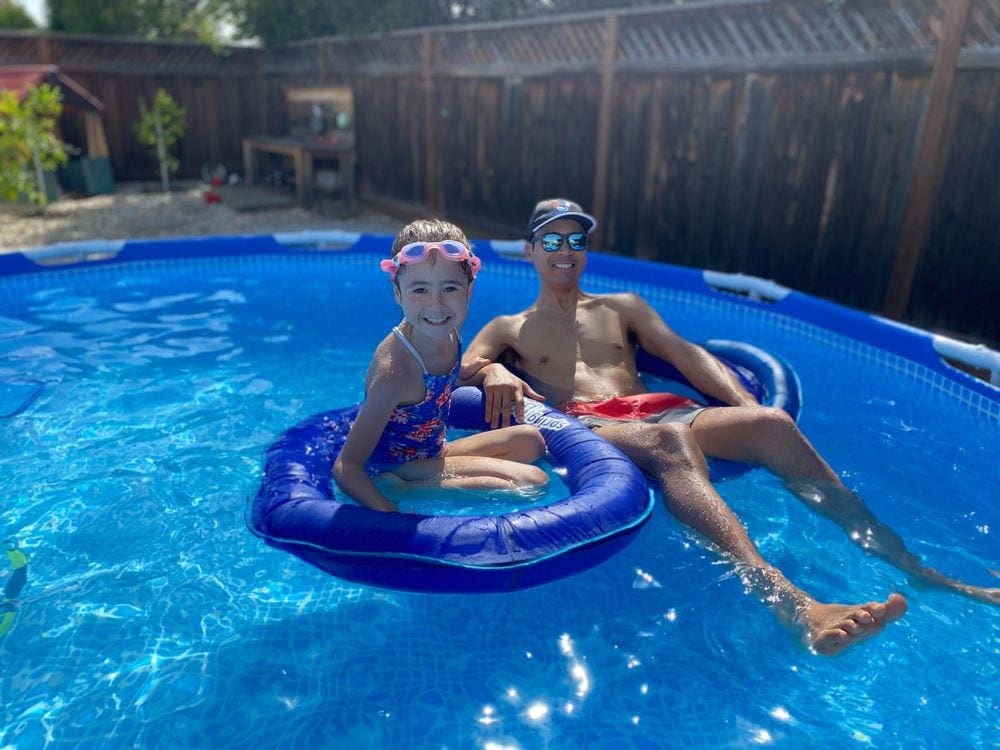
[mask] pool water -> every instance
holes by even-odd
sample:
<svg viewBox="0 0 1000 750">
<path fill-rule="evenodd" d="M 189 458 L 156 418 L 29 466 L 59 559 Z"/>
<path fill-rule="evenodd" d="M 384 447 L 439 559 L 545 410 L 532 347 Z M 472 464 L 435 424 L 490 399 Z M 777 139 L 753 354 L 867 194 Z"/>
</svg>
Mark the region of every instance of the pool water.
<svg viewBox="0 0 1000 750">
<path fill-rule="evenodd" d="M 521 748 L 804 747 L 992 747 L 1000 732 L 1000 609 L 950 594 L 916 588 L 897 570 L 860 552 L 836 527 L 807 510 L 764 471 L 753 471 L 719 485 L 766 557 L 820 599 L 857 602 L 901 592 L 909 599 L 910 613 L 881 636 L 830 660 L 797 645 L 722 561 L 658 507 L 632 546 L 593 570 L 540 587 L 505 595 L 421 595 L 362 587 L 332 578 L 252 537 L 244 525 L 245 504 L 256 488 L 265 449 L 280 432 L 312 413 L 358 401 L 370 352 L 399 316 L 373 256 L 349 253 L 128 264 L 0 279 L 0 382 L 44 385 L 32 404 L 3 421 L 0 534 L 15 540 L 30 561 L 13 628 L 0 639 L 0 748 L 145 747 Z M 845 481 L 932 566 L 983 586 L 1000 584 L 988 571 L 1000 567 L 1000 456 L 996 422 L 889 356 L 809 325 L 732 303 L 593 276 L 585 287 L 594 292 L 638 289 L 677 331 L 695 340 L 717 337 L 749 341 L 793 363 L 806 397 L 800 425 Z M 493 313 L 516 311 L 532 302 L 536 290 L 530 268 L 496 264 L 480 275 L 465 333 L 468 340 Z"/>
</svg>

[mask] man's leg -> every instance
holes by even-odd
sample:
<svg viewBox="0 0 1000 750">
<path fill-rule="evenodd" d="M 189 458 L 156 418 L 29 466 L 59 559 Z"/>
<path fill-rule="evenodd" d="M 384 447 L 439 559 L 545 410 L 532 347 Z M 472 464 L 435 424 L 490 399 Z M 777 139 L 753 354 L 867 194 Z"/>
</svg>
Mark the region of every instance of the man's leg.
<svg viewBox="0 0 1000 750">
<path fill-rule="evenodd" d="M 742 580 L 758 598 L 769 606 L 783 624 L 800 635 L 805 643 L 820 653 L 831 655 L 838 653 L 854 643 L 877 634 L 886 625 L 906 612 L 906 601 L 896 593 L 885 601 L 856 605 L 822 604 L 794 585 L 776 568 L 764 560 L 736 516 L 717 493 L 709 480 L 707 463 L 687 426 L 675 424 L 657 425 L 638 422 L 618 424 L 599 429 L 598 433 L 617 446 L 646 473 L 659 479 L 668 509 L 677 519 L 703 536 L 734 561 Z"/>
<path fill-rule="evenodd" d="M 858 546 L 927 584 L 951 589 L 985 602 L 1000 604 L 1000 589 L 976 586 L 956 580 L 922 564 L 918 557 L 909 551 L 900 536 L 877 518 L 858 495 L 845 487 L 833 471 L 784 411 L 768 407 L 725 407 L 705 410 L 698 415 L 691 427 L 694 438 L 705 455 L 761 465 L 776 474 L 798 498 L 813 510 L 838 524 Z"/>
</svg>

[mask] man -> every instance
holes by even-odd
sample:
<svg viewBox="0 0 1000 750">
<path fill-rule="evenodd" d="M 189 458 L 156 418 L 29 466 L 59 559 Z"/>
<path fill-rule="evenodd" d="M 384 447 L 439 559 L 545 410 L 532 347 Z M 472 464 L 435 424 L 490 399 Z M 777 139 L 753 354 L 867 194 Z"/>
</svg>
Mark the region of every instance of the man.
<svg viewBox="0 0 1000 750">
<path fill-rule="evenodd" d="M 496 317 L 470 342 L 464 362 L 491 361 L 482 371 L 488 418 L 493 426 L 508 423 L 512 412 L 523 416 L 523 395 L 545 398 L 571 414 L 578 414 L 660 484 L 669 512 L 720 549 L 734 564 L 742 579 L 785 625 L 818 653 L 833 655 L 878 632 L 905 613 L 907 602 L 896 592 L 880 603 L 846 604 L 822 603 L 795 585 L 762 557 L 740 522 L 710 483 L 706 456 L 761 465 L 779 476 L 808 506 L 842 526 L 861 547 L 930 584 L 947 587 L 985 601 L 1000 603 L 1000 589 L 980 588 L 956 581 L 922 565 L 894 532 L 876 519 L 857 495 L 848 490 L 784 411 L 759 405 L 722 364 L 702 348 L 678 336 L 644 300 L 633 294 L 589 295 L 578 286 L 587 261 L 589 235 L 597 221 L 570 200 L 552 199 L 539 202 L 529 221 L 524 249 L 542 284 L 535 304 L 518 314 Z M 635 345 L 673 364 L 698 389 L 732 406 L 709 409 L 647 393 L 636 372 Z M 623 406 L 635 414 L 630 422 L 618 418 Z M 501 365 L 509 365 L 527 377 L 524 382 Z M 613 398 L 614 411 L 604 408 Z"/>
</svg>

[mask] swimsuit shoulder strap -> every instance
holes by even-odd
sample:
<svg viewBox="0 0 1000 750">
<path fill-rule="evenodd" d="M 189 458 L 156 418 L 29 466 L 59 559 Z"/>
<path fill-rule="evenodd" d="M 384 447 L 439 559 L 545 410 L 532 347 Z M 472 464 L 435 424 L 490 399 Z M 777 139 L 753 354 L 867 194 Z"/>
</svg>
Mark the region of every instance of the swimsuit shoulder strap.
<svg viewBox="0 0 1000 750">
<path fill-rule="evenodd" d="M 398 326 L 394 326 L 392 331 L 408 350 L 412 355 L 421 367 L 424 375 L 428 375 L 429 373 L 420 355 L 412 344 L 401 331 Z"/>
</svg>

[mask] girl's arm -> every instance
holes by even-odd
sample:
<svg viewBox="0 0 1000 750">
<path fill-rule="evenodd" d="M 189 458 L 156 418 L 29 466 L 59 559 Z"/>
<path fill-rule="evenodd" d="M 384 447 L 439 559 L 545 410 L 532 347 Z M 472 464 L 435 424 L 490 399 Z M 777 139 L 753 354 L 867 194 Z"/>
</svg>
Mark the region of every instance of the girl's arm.
<svg viewBox="0 0 1000 750">
<path fill-rule="evenodd" d="M 365 464 L 373 452 L 398 401 L 394 394 L 400 391 L 392 385 L 395 378 L 387 376 L 381 377 L 376 375 L 371 382 L 364 402 L 351 428 L 342 450 L 334 463 L 333 473 L 335 481 L 342 491 L 364 506 L 383 511 L 398 511 L 397 507 L 380 492 L 365 469 Z"/>
</svg>

